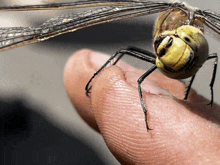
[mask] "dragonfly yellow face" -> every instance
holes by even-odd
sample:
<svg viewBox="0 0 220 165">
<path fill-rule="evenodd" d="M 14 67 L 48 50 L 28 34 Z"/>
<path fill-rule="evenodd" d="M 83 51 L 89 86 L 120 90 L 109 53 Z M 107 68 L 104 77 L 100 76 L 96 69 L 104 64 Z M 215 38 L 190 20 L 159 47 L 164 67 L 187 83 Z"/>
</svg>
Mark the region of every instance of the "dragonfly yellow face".
<svg viewBox="0 0 220 165">
<path fill-rule="evenodd" d="M 184 79 L 193 76 L 199 69 L 207 59 L 208 55 L 208 44 L 201 30 L 203 30 L 203 24 L 202 19 L 194 18 L 188 22 L 188 16 L 186 12 L 177 8 L 173 8 L 175 9 L 170 9 L 161 13 L 160 14 L 155 24 L 154 44 L 154 48 L 156 56 L 156 64 L 158 69 L 164 74 L 169 77 L 177 79 Z"/>
<path fill-rule="evenodd" d="M 125 55 L 129 55 L 153 64 L 153 66 L 140 77 L 137 82 L 141 105 L 145 115 L 146 126 L 149 131 L 149 128 L 147 122 L 147 112 L 142 95 L 141 84 L 145 78 L 157 68 L 164 74 L 169 77 L 177 79 L 192 77 L 184 98 L 186 100 L 196 73 L 206 60 L 215 58 L 214 68 L 210 85 L 212 98 L 210 104 L 213 102 L 213 87 L 215 79 L 217 66 L 217 54 L 208 54 L 208 44 L 203 34 L 204 30 L 204 26 L 208 27 L 216 36 L 220 36 L 220 16 L 214 12 L 208 11 L 203 11 L 199 9 L 191 7 L 182 3 L 176 3 L 158 2 L 142 0 L 135 1 L 125 0 L 97 0 L 95 1 L 84 1 L 68 3 L 59 3 L 25 6 L 12 6 L 0 7 L 0 10 L 11 10 L 15 11 L 30 10 L 54 10 L 72 8 L 79 8 L 105 6 L 105 7 L 76 14 L 70 14 L 58 16 L 47 21 L 38 27 L 24 27 L 0 28 L 0 51 L 2 51 L 20 46 L 23 46 L 32 43 L 43 41 L 52 37 L 77 30 L 86 27 L 111 21 L 127 18 L 158 13 L 160 13 L 155 25 L 154 36 L 154 41 L 153 45 L 155 53 L 137 48 L 131 47 L 117 51 L 117 53 L 111 56 L 109 60 L 92 76 L 86 85 L 86 94 L 88 95 L 91 88 L 90 83 L 95 76 L 102 70 L 103 70 L 112 59 L 116 58 L 114 65 Z"/>
</svg>

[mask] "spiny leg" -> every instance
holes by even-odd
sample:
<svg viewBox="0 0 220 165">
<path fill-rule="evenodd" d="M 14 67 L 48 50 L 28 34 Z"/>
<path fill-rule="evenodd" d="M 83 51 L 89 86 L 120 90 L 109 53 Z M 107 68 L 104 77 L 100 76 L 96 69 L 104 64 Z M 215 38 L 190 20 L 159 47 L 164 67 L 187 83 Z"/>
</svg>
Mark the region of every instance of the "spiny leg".
<svg viewBox="0 0 220 165">
<path fill-rule="evenodd" d="M 143 111 L 145 115 L 145 119 L 146 125 L 147 130 L 151 130 L 148 125 L 147 120 L 147 110 L 145 106 L 142 94 L 141 85 L 141 84 L 147 76 L 151 73 L 156 69 L 157 69 L 157 66 L 155 65 L 152 67 L 140 77 L 139 78 L 137 81 L 138 85 L 138 91 L 141 104 Z"/>
<path fill-rule="evenodd" d="M 118 52 L 115 53 L 117 54 L 112 55 L 101 67 L 97 70 L 89 80 L 86 85 L 85 88 L 86 92 L 86 96 L 89 96 L 87 95 L 91 92 L 89 92 L 92 86 L 89 87 L 89 85 L 91 82 L 99 72 L 105 68 L 111 61 L 112 60 L 120 53 Z"/>
<path fill-rule="evenodd" d="M 188 96 L 189 93 L 193 82 L 195 77 L 195 76 L 194 74 L 191 78 L 190 82 L 184 95 L 184 98 L 182 99 L 187 100 Z"/>
<path fill-rule="evenodd" d="M 212 106 L 214 97 L 213 88 L 216 76 L 218 62 L 218 58 L 217 53 L 212 53 L 214 54 L 210 54 L 207 59 L 207 60 L 215 58 L 213 71 L 212 76 L 212 77 L 209 87 L 210 85 L 211 95 L 211 100 L 209 104 L 208 105 Z"/>
<path fill-rule="evenodd" d="M 210 85 L 211 95 L 211 100 L 209 104 L 208 105 L 212 106 L 213 102 L 214 96 L 213 88 L 215 80 L 217 70 L 218 58 L 217 54 L 215 53 L 211 54 L 210 54 L 207 59 L 207 60 L 215 58 L 214 66 L 212 76 L 212 77 L 209 87 Z M 189 92 L 191 88 L 193 81 L 195 77 L 195 75 L 193 76 L 192 77 L 190 81 L 190 83 L 185 94 L 184 99 L 185 100 L 187 100 Z"/>
<path fill-rule="evenodd" d="M 100 69 L 97 70 L 89 80 L 85 87 L 87 97 L 92 86 L 89 87 L 89 85 L 91 82 L 99 72 L 105 68 L 118 54 L 119 56 L 115 61 L 113 64 L 114 66 L 125 54 L 128 55 L 129 55 L 139 59 L 142 60 L 149 62 L 153 64 L 155 64 L 155 57 L 153 53 L 143 50 L 139 48 L 131 47 L 126 48 L 128 49 L 123 49 L 118 51 L 107 60 L 100 68 Z"/>
<path fill-rule="evenodd" d="M 120 50 L 121 55 L 119 55 L 119 56 L 115 61 L 113 64 L 114 66 L 125 54 L 128 55 L 129 55 L 144 61 L 151 62 L 149 63 L 155 64 L 155 55 L 151 52 L 146 50 L 140 49 L 142 48 L 132 47 L 131 46 L 126 49 Z"/>
</svg>

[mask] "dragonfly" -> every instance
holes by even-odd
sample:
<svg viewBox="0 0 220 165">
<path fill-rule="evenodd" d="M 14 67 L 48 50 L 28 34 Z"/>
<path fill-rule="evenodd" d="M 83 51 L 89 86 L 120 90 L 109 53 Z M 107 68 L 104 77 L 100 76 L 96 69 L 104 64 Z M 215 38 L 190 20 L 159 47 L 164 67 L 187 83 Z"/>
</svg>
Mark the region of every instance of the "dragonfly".
<svg viewBox="0 0 220 165">
<path fill-rule="evenodd" d="M 93 10 L 86 11 L 75 14 L 71 13 L 65 15 L 61 15 L 50 19 L 38 27 L 18 27 L 0 28 L 0 52 L 3 51 L 33 43 L 40 42 L 65 33 L 77 31 L 76 30 L 91 26 L 116 20 L 158 13 L 160 13 L 155 23 L 153 47 L 155 53 L 135 47 L 129 47 L 118 51 L 107 60 L 94 74 L 89 80 L 85 87 L 86 93 L 88 97 L 92 87 L 90 84 L 97 74 L 101 72 L 114 58 L 115 60 L 113 64 L 114 66 L 125 54 L 153 64 L 153 66 L 142 75 L 140 77 L 137 81 L 138 91 L 141 105 L 144 113 L 146 126 L 147 130 L 151 130 L 147 121 L 147 109 L 144 102 L 141 86 L 141 84 L 147 76 L 157 69 L 158 69 L 165 75 L 174 79 L 183 79 L 192 77 L 185 93 L 184 100 L 187 100 L 188 95 L 197 72 L 207 60 L 214 59 L 214 67 L 210 84 L 211 96 L 211 100 L 209 104 L 213 105 L 213 90 L 217 69 L 218 58 L 217 53 L 208 54 L 208 43 L 203 34 L 205 30 L 205 28 L 210 30 L 215 36 L 220 37 L 220 15 L 208 10 L 202 10 L 192 7 L 185 3 L 177 2 L 158 2 L 142 0 L 92 0 L 90 1 L 82 1 L 63 3 L 54 3 L 37 5 L 15 6 L 6 6 L 0 7 L 0 10 L 11 11 L 47 10 L 57 10 L 75 8 L 100 7 Z"/>
</svg>

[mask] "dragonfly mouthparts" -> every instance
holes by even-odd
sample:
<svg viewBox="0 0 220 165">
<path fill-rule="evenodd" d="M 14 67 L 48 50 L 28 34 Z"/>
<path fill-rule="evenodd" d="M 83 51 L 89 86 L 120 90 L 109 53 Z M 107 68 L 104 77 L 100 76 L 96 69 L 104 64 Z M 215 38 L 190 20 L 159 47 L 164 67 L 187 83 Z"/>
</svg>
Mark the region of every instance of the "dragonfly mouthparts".
<svg viewBox="0 0 220 165">
<path fill-rule="evenodd" d="M 154 42 L 154 47 L 156 51 L 157 49 L 162 41 L 164 41 L 162 40 L 168 36 L 162 35 L 164 36 L 159 36 Z"/>
</svg>

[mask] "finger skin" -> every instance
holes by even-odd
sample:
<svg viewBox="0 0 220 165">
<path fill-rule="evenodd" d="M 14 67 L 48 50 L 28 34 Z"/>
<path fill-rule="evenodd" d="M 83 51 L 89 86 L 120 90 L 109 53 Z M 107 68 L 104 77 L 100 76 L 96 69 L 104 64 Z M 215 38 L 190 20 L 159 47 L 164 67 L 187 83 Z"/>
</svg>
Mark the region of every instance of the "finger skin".
<svg viewBox="0 0 220 165">
<path fill-rule="evenodd" d="M 219 127 L 220 115 L 218 110 L 219 108 L 216 104 L 212 108 L 206 105 L 208 101 L 200 97 L 195 92 L 189 96 L 192 103 L 177 99 L 182 97 L 185 89 L 183 84 L 178 81 L 169 79 L 157 73 L 151 74 L 148 78 L 159 86 L 158 88 L 159 94 L 154 94 L 144 91 L 143 94 L 148 113 L 148 121 L 149 127 L 154 130 L 147 131 L 144 119 L 144 115 L 141 107 L 136 85 L 130 81 L 131 77 L 120 68 L 116 66 L 112 66 L 105 69 L 92 81 L 92 88 L 90 98 L 86 97 L 84 87 L 88 80 L 99 67 L 90 62 L 91 52 L 87 50 L 81 50 L 70 57 L 64 71 L 64 83 L 70 100 L 83 118 L 90 126 L 101 132 L 107 145 L 116 158 L 123 164 L 216 164 L 220 164 L 220 131 Z M 163 89 L 165 89 L 173 95 L 164 94 Z M 154 84 L 142 84 L 154 88 Z M 195 103 L 197 100 L 201 104 Z"/>
<path fill-rule="evenodd" d="M 85 85 L 93 74 L 97 68 L 93 68 L 88 59 L 89 59 L 89 54 L 92 52 L 89 50 L 81 50 L 83 51 L 79 52 L 78 51 L 79 55 L 72 55 L 69 59 L 65 67 L 64 72 L 64 84 L 67 91 L 67 93 L 71 101 L 75 108 L 79 110 L 78 112 L 81 116 L 87 123 L 89 125 L 93 128 L 98 131 L 98 127 L 95 120 L 93 112 L 91 106 L 91 99 L 85 95 Z M 82 52 L 82 57 L 81 55 Z"/>
</svg>

